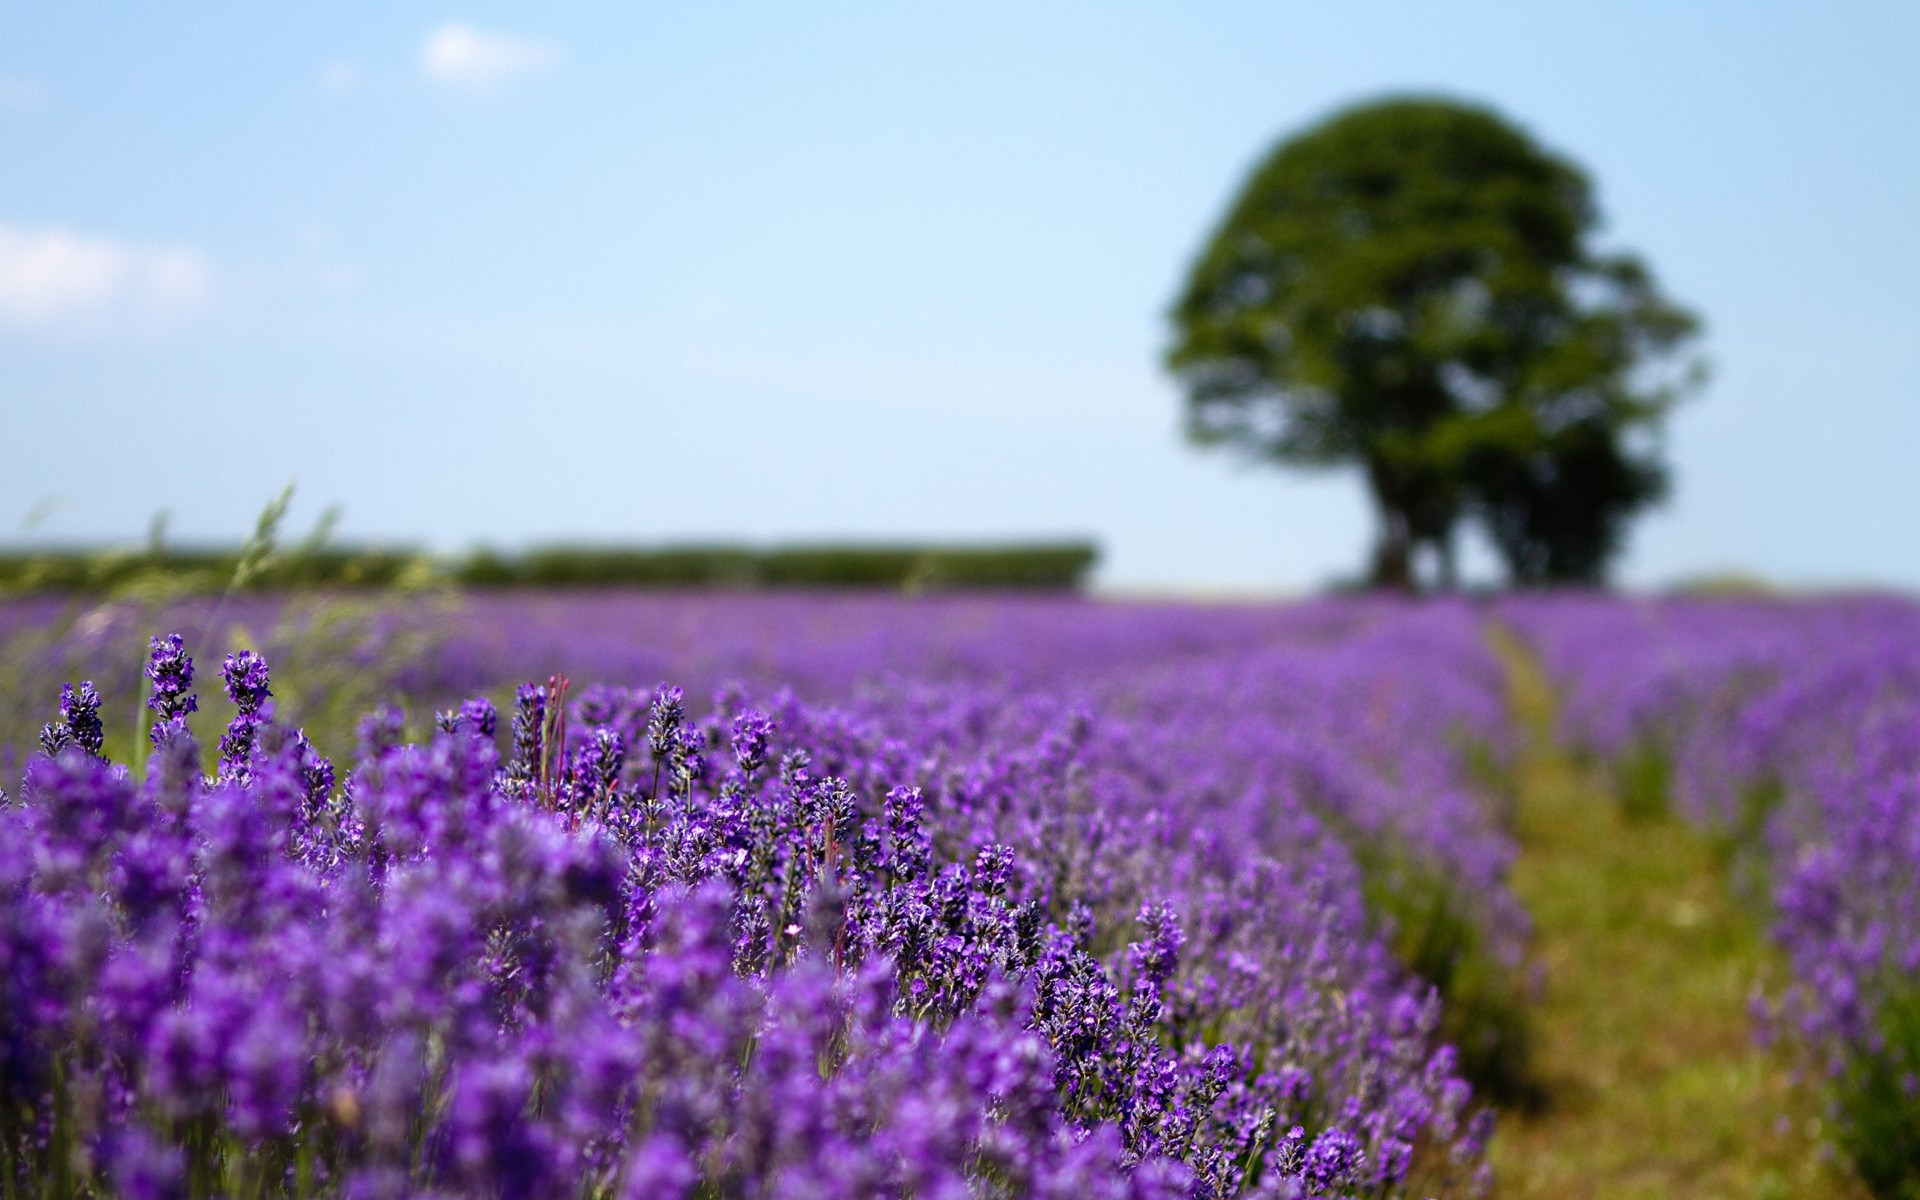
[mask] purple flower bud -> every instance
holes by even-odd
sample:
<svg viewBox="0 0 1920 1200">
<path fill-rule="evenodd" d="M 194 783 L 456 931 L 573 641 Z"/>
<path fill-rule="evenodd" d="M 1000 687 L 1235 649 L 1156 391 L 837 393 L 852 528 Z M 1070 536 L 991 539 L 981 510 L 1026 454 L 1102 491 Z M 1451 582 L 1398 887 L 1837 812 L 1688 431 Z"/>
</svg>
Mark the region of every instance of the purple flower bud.
<svg viewBox="0 0 1920 1200">
<path fill-rule="evenodd" d="M 243 714 L 252 715 L 259 712 L 262 704 L 270 695 L 268 666 L 264 658 L 250 650 L 242 650 L 225 658 L 221 669 L 227 696 Z"/>
<path fill-rule="evenodd" d="M 633 1152 L 626 1164 L 622 1181 L 621 1200 L 684 1200 L 691 1195 L 698 1178 L 695 1166 L 679 1139 L 669 1135 L 655 1134 Z"/>
<path fill-rule="evenodd" d="M 91 681 L 83 681 L 77 691 L 69 684 L 63 684 L 60 703 L 61 718 L 70 742 L 96 757 L 101 754 L 104 740 L 102 723 L 99 714 L 101 699 Z"/>
<path fill-rule="evenodd" d="M 920 788 L 896 787 L 886 796 L 885 817 L 888 828 L 890 871 L 903 880 L 919 880 L 926 872 L 930 861 L 931 839 L 922 826 L 921 819 L 924 808 L 924 798 Z"/>
<path fill-rule="evenodd" d="M 492 702 L 483 696 L 463 701 L 459 710 L 459 717 L 473 733 L 488 740 L 492 740 L 496 737 L 497 723 L 497 712 Z"/>
<path fill-rule="evenodd" d="M 508 1059 L 468 1066 L 456 1081 L 446 1120 L 450 1153 L 456 1170 L 472 1189 L 500 1196 L 504 1200 L 536 1200 L 559 1190 L 559 1161 L 550 1131 L 528 1114 L 534 1083 L 524 1063 Z"/>
<path fill-rule="evenodd" d="M 1185 939 L 1178 917 L 1170 905 L 1163 903 L 1150 903 L 1142 906 L 1137 920 L 1148 930 L 1148 940 L 1129 946 L 1129 959 L 1134 970 L 1143 983 L 1154 988 L 1162 987 L 1175 971 Z"/>
<path fill-rule="evenodd" d="M 57 757 L 61 751 L 76 744 L 71 731 L 65 723 L 48 723 L 43 725 L 39 735 L 39 742 L 44 753 L 49 757 Z"/>
<path fill-rule="evenodd" d="M 578 788 L 604 796 L 612 793 L 618 784 L 625 761 L 626 749 L 624 739 L 616 730 L 605 727 L 593 728 L 591 739 L 578 751 L 575 772 Z"/>
<path fill-rule="evenodd" d="M 1302 1176 L 1306 1168 L 1307 1142 L 1305 1128 L 1296 1125 L 1282 1138 L 1275 1150 L 1275 1166 L 1283 1176 L 1292 1177 Z"/>
<path fill-rule="evenodd" d="M 403 743 L 405 714 L 397 706 L 381 704 L 361 719 L 356 730 L 361 759 L 371 762 Z"/>
<path fill-rule="evenodd" d="M 1357 1137 L 1342 1129 L 1333 1128 L 1320 1133 L 1306 1153 L 1303 1174 L 1313 1187 L 1322 1191 L 1330 1191 L 1356 1182 L 1365 1159 L 1364 1147 Z"/>
<path fill-rule="evenodd" d="M 162 1144 L 143 1128 L 131 1124 L 110 1138 L 107 1150 L 108 1175 L 112 1179 L 114 1195 L 125 1200 L 185 1200 L 188 1195 L 185 1155 L 180 1147 Z"/>
<path fill-rule="evenodd" d="M 149 734 L 152 744 L 157 748 L 186 734 L 186 716 L 197 711 L 197 697 L 190 690 L 194 674 L 192 657 L 185 653 L 183 639 L 178 633 L 150 639 L 150 660 L 144 671 L 153 689 L 146 706 L 156 714 L 156 721 Z"/>
<path fill-rule="evenodd" d="M 657 761 L 666 762 L 679 747 L 679 731 L 685 717 L 682 688 L 670 687 L 663 684 L 657 691 L 649 709 L 647 728 L 650 752 Z"/>
<path fill-rule="evenodd" d="M 765 765 L 768 745 L 772 731 L 772 723 L 765 713 L 755 710 L 748 710 L 737 715 L 732 722 L 731 747 L 742 774 L 752 776 Z"/>
<path fill-rule="evenodd" d="M 249 649 L 227 656 L 222 667 L 226 693 L 239 710 L 220 741 L 220 776 L 224 779 L 244 778 L 260 729 L 271 720 L 271 713 L 268 665 L 262 657 Z"/>
<path fill-rule="evenodd" d="M 997 897 L 1005 893 L 1011 880 L 1016 858 L 1012 848 L 1004 845 L 993 845 L 981 849 L 976 856 L 974 868 L 974 879 L 976 887 L 986 896 Z"/>
<path fill-rule="evenodd" d="M 516 692 L 515 714 L 513 720 L 513 755 L 508 767 L 509 777 L 524 783 L 535 780 L 540 776 L 545 748 L 544 744 L 548 702 L 548 688 L 529 682 L 519 686 Z"/>
</svg>

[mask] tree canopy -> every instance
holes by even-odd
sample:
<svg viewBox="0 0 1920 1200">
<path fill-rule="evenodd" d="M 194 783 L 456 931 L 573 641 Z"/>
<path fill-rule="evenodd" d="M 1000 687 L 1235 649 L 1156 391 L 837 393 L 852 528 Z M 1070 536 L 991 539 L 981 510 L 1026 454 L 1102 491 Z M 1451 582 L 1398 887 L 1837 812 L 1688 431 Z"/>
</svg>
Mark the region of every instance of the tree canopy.
<svg viewBox="0 0 1920 1200">
<path fill-rule="evenodd" d="M 1410 586 L 1418 547 L 1434 550 L 1442 582 L 1452 583 L 1456 530 L 1464 519 L 1481 520 L 1516 582 L 1598 582 L 1619 547 L 1630 516 L 1662 497 L 1668 481 L 1655 436 L 1662 416 L 1700 372 L 1679 353 L 1695 331 L 1695 318 L 1660 294 L 1647 268 L 1634 256 L 1593 247 L 1598 214 L 1586 174 L 1487 108 L 1442 99 L 1406 98 L 1355 106 L 1284 142 L 1256 169 L 1196 262 L 1172 313 L 1176 336 L 1167 361 L 1184 385 L 1188 436 L 1278 464 L 1361 466 L 1381 521 L 1370 577 L 1378 585 Z"/>
</svg>

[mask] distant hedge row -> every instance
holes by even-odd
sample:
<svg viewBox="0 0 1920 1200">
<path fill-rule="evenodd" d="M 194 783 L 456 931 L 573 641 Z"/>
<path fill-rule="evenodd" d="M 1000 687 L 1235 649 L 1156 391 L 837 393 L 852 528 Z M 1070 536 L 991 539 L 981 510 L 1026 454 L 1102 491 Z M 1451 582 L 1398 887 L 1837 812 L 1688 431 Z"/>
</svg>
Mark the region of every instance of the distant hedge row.
<svg viewBox="0 0 1920 1200">
<path fill-rule="evenodd" d="M 142 551 L 91 551 L 75 549 L 48 551 L 0 551 L 0 591 L 114 592 L 150 586 L 171 591 L 221 591 L 232 584 L 241 559 L 240 551 L 225 549 L 170 549 L 160 555 Z M 308 587 L 394 587 L 410 581 L 430 582 L 444 577 L 445 565 L 415 551 L 399 550 L 324 548 L 265 562 L 247 583 L 249 589 L 286 589 Z"/>
<path fill-rule="evenodd" d="M 322 548 L 270 560 L 252 575 L 248 588 L 351 587 L 383 588 L 438 581 L 473 587 L 863 588 L 920 591 L 988 589 L 1066 590 L 1081 587 L 1098 556 L 1095 546 L 1085 543 L 991 546 L 819 546 L 760 549 L 732 546 L 671 547 L 654 549 L 554 546 L 514 554 L 480 551 L 460 558 L 439 558 L 404 550 Z M 241 559 L 239 550 L 168 550 L 160 554 L 129 551 L 0 551 L 0 591 L 114 591 L 157 585 L 176 590 L 218 591 L 230 585 Z"/>
</svg>

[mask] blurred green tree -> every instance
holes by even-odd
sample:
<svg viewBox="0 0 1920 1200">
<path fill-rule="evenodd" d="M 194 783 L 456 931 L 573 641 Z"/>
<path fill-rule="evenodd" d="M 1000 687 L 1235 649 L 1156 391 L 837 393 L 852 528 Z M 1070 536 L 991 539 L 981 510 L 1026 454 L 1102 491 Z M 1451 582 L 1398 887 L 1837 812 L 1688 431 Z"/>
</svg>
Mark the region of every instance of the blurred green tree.
<svg viewBox="0 0 1920 1200">
<path fill-rule="evenodd" d="M 1662 296 L 1638 258 L 1592 247 L 1598 216 L 1587 176 L 1489 109 L 1444 99 L 1396 98 L 1353 107 L 1284 142 L 1257 168 L 1195 264 L 1172 313 L 1176 336 L 1167 361 L 1184 386 L 1186 431 L 1197 444 L 1230 446 L 1258 460 L 1319 467 L 1361 465 L 1381 523 L 1369 577 L 1376 586 L 1412 587 L 1417 549 L 1434 550 L 1439 584 L 1453 585 L 1456 529 L 1464 518 L 1481 519 L 1516 583 L 1600 582 L 1632 515 L 1663 496 L 1667 479 L 1656 441 L 1662 415 L 1702 374 L 1682 350 L 1697 329 L 1694 317 Z"/>
</svg>

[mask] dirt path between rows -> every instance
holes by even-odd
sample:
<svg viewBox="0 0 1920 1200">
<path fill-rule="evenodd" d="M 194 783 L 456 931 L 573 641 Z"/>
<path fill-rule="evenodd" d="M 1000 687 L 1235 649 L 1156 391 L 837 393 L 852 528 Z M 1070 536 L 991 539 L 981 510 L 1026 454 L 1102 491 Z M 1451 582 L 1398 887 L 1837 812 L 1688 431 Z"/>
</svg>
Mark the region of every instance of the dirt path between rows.
<svg viewBox="0 0 1920 1200">
<path fill-rule="evenodd" d="M 1785 967 L 1765 938 L 1762 921 L 1730 896 L 1724 867 L 1707 840 L 1674 818 L 1624 819 L 1605 772 L 1581 765 L 1553 742 L 1553 692 L 1536 664 L 1511 640 L 1495 636 L 1496 647 L 1509 666 L 1512 705 L 1524 739 L 1518 763 L 1514 823 L 1522 847 L 1512 884 L 1536 921 L 1535 963 L 1538 991 L 1531 1011 L 1535 1069 L 1546 1099 L 1540 1112 L 1505 1114 L 1492 1148 L 1500 1197 L 1816 1198 L 1864 1195 L 1821 1158 L 1816 1100 L 1795 1086 L 1783 1058 L 1755 1049 L 1746 1003 L 1755 980 L 1781 981 Z"/>
</svg>

